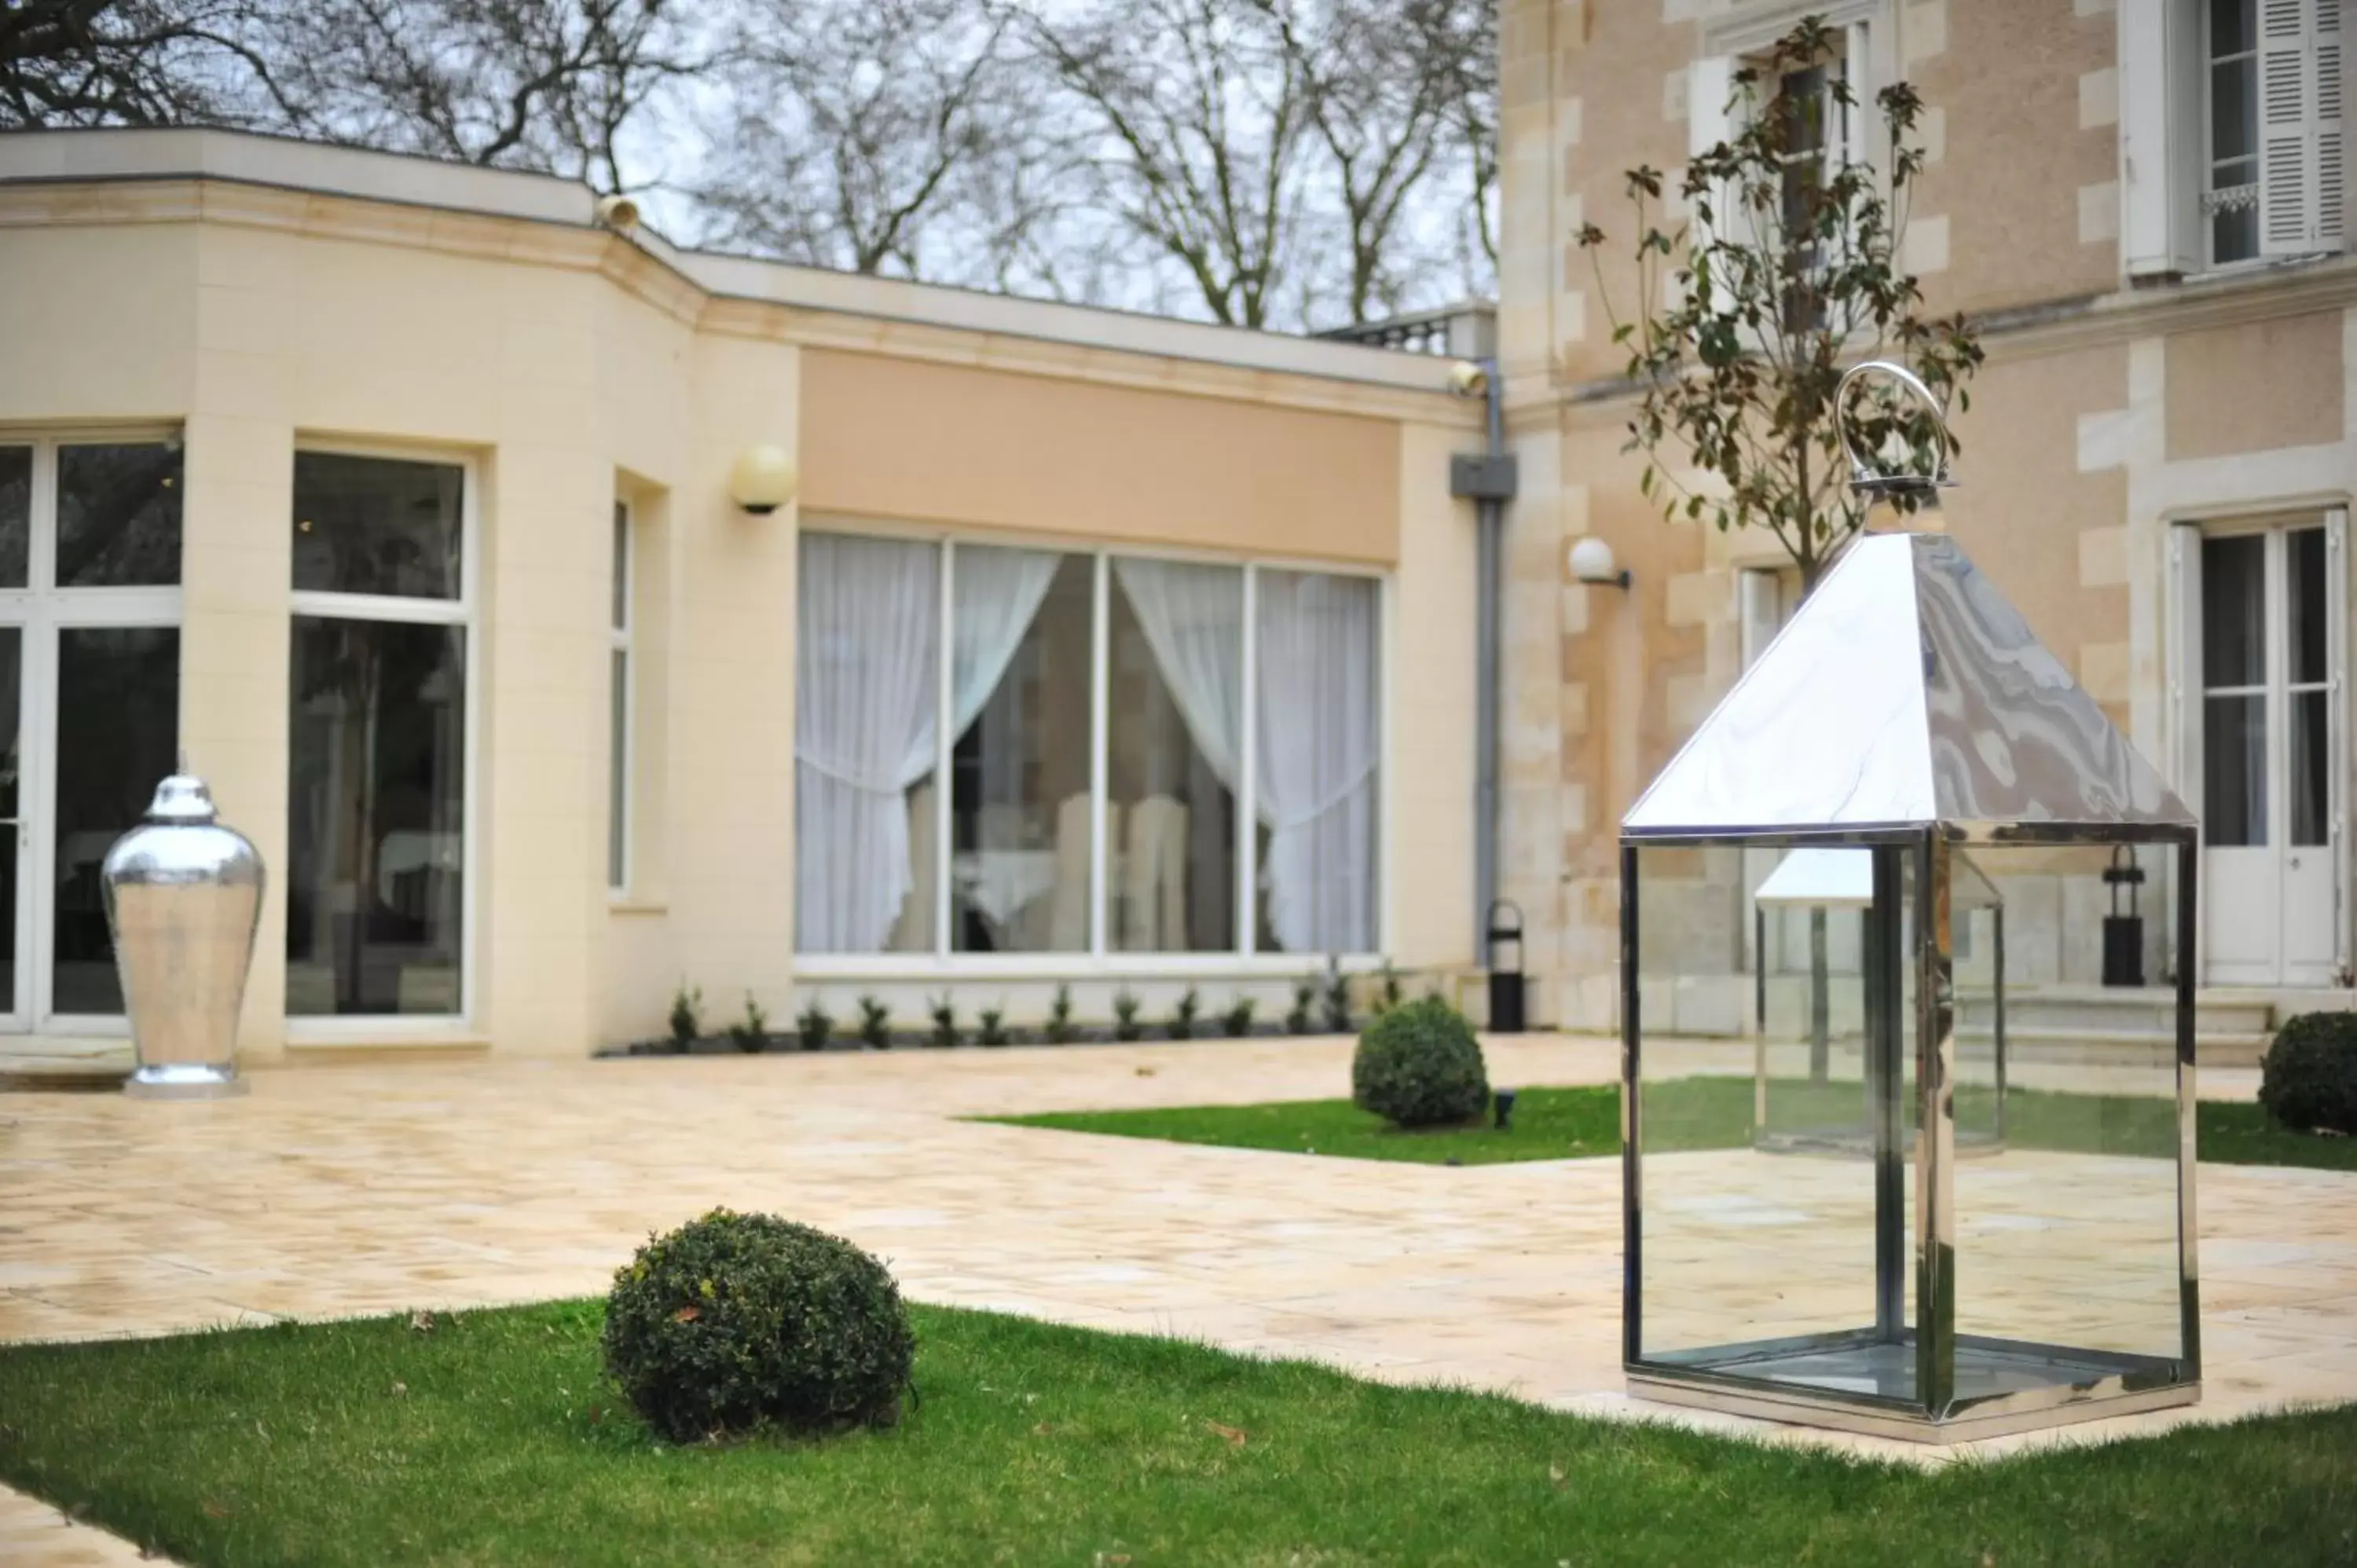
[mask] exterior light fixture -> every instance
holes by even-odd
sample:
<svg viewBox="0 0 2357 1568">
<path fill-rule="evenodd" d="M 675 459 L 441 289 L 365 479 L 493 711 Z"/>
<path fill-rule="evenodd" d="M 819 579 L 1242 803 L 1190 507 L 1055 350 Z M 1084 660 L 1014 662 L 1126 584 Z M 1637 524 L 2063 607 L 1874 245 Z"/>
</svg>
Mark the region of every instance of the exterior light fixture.
<svg viewBox="0 0 2357 1568">
<path fill-rule="evenodd" d="M 1485 395 L 1489 383 L 1489 372 L 1482 364 L 1470 360 L 1458 360 L 1451 366 L 1449 373 L 1450 389 L 1458 396 L 1469 398 Z"/>
<path fill-rule="evenodd" d="M 637 227 L 640 220 L 640 209 L 633 199 L 622 195 L 608 195 L 599 199 L 596 209 L 598 220 L 609 228 L 625 231 Z"/>
<path fill-rule="evenodd" d="M 1574 578 L 1582 584 L 1615 585 L 1626 591 L 1632 583 L 1629 569 L 1619 567 L 1611 546 L 1601 538 L 1591 535 L 1582 538 L 1573 544 L 1568 554 L 1568 564 Z"/>
<path fill-rule="evenodd" d="M 729 495 L 738 507 L 749 513 L 764 517 L 795 499 L 799 477 L 793 458 L 779 446 L 766 444 L 748 447 L 737 457 L 730 473 Z"/>
</svg>

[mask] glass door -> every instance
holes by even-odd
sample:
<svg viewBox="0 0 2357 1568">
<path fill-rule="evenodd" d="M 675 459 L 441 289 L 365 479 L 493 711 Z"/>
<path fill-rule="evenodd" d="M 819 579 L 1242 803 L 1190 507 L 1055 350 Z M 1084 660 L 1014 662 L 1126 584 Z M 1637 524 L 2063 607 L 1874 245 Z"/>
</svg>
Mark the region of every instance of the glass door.
<svg viewBox="0 0 2357 1568">
<path fill-rule="evenodd" d="M 25 841 L 22 728 L 24 674 L 24 631 L 19 625 L 0 625 L 0 1031 L 22 1032 L 29 1015 L 25 990 L 26 966 L 22 961 L 28 887 L 20 871 L 21 850 Z"/>
<path fill-rule="evenodd" d="M 178 441 L 112 435 L 0 443 L 0 1033 L 64 1036 L 120 1036 L 126 1027 L 99 873 L 107 850 L 144 812 L 157 781 L 175 768 L 178 742 L 182 455 Z"/>
<path fill-rule="evenodd" d="M 2341 722 L 2333 701 L 2337 576 L 2326 526 L 2310 524 L 2205 538 L 2201 542 L 2201 703 L 2206 983 L 2216 984 L 2321 986 L 2335 983 L 2341 899 L 2337 822 L 2339 804 L 2330 768 Z"/>
</svg>

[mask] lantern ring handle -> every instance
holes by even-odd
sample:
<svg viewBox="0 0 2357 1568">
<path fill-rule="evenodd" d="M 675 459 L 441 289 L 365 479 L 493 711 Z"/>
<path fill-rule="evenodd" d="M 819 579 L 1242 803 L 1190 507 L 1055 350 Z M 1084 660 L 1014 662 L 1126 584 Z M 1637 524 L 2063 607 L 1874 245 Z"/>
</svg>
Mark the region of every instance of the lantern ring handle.
<svg viewBox="0 0 2357 1568">
<path fill-rule="evenodd" d="M 1867 495 L 1925 494 L 1956 484 L 1950 472 L 1954 447 L 1943 406 L 1932 390 L 1914 372 L 1896 362 L 1878 360 L 1859 362 L 1845 373 L 1835 387 L 1835 423 L 1851 466 L 1851 488 Z M 1847 396 L 1852 381 L 1870 373 L 1878 373 L 1898 381 L 1930 413 L 1938 445 L 1937 467 L 1931 474 L 1885 472 L 1867 460 L 1856 444 L 1847 412 Z"/>
</svg>

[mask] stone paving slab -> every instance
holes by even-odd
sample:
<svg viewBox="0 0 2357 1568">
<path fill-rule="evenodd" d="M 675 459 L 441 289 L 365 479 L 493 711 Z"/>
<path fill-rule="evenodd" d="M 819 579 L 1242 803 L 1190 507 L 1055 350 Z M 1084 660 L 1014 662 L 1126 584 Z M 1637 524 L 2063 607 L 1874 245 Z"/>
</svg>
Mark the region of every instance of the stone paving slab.
<svg viewBox="0 0 2357 1568">
<path fill-rule="evenodd" d="M 1261 1101 L 1346 1092 L 1350 1042 L 1325 1040 L 600 1061 L 376 1064 L 261 1071 L 242 1099 L 180 1104 L 58 1091 L 0 1094 L 0 1340 L 147 1336 L 235 1323 L 513 1303 L 598 1293 L 640 1240 L 717 1204 L 778 1211 L 846 1235 L 888 1259 L 911 1297 L 1112 1329 L 1192 1336 L 1235 1350 L 1310 1358 L 1391 1381 L 1458 1381 L 1577 1411 L 1660 1419 L 1933 1463 L 1953 1452 L 1631 1404 L 1620 1369 L 1620 1169 L 1611 1159 L 1456 1168 L 1322 1158 L 975 1123 L 958 1117 L 1041 1110 Z M 2294 1401 L 2357 1399 L 2357 1175 L 2208 1165 L 2201 1172 L 2208 1392 L 2201 1406 L 1970 1446 L 1978 1453 L 2158 1430 L 2178 1420 L 2220 1420 Z M 1619 1052 L 1608 1039 L 1533 1036 L 1488 1042 L 1493 1081 L 1523 1085 L 1609 1081 Z M 1700 1070 L 1741 1069 L 1749 1049 L 1695 1045 L 1686 1055 Z M 2204 1094 L 2249 1095 L 2254 1075 L 2209 1074 Z M 2052 1087 L 2090 1087 L 2059 1068 Z"/>
</svg>

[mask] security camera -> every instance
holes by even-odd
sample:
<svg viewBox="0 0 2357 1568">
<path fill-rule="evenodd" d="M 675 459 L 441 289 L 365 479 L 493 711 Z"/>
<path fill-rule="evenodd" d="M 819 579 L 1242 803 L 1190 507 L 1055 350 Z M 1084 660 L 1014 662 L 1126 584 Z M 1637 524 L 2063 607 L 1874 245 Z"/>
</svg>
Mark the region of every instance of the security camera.
<svg viewBox="0 0 2357 1568">
<path fill-rule="evenodd" d="M 597 205 L 597 214 L 600 222 L 618 231 L 625 231 L 637 227 L 640 220 L 640 212 L 637 203 L 626 196 L 609 195 L 600 199 Z"/>
<path fill-rule="evenodd" d="M 1450 367 L 1449 379 L 1451 390 L 1457 395 L 1464 397 L 1480 396 L 1486 392 L 1489 383 L 1489 373 L 1481 364 L 1469 360 L 1458 360 Z"/>
</svg>

